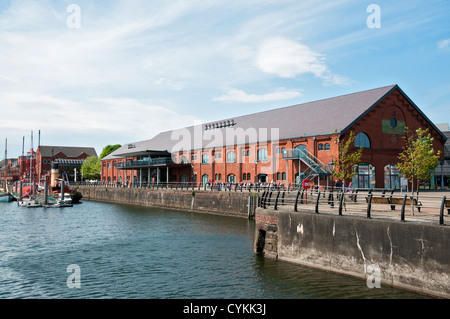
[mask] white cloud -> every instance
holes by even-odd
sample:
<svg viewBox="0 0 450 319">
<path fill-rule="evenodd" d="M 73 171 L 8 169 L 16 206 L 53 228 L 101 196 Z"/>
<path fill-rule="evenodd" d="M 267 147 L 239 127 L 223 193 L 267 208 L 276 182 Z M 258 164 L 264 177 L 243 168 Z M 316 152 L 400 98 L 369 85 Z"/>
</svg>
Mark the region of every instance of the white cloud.
<svg viewBox="0 0 450 319">
<path fill-rule="evenodd" d="M 259 47 L 255 58 L 255 62 L 258 68 L 263 71 L 271 74 L 275 74 L 283 78 L 293 78 L 305 74 L 310 73 L 317 77 L 322 79 L 329 84 L 346 84 L 346 78 L 334 74 L 328 69 L 323 55 L 313 51 L 312 49 L 305 45 L 286 38 L 278 37 L 273 37 L 263 41 Z"/>
<path fill-rule="evenodd" d="M 446 39 L 444 40 L 443 40 L 437 43 L 437 45 L 440 50 L 444 50 L 445 51 L 450 50 L 450 39 Z"/>
<path fill-rule="evenodd" d="M 73 100 L 42 93 L 27 93 L 19 92 L 0 92 L 0 99 L 2 103 L 2 116 L 0 120 L 0 136 L 7 136 L 10 141 L 21 141 L 21 136 L 31 131 L 40 129 L 47 140 L 53 140 L 53 143 L 64 145 L 94 145 L 100 152 L 102 147 L 108 144 L 127 142 L 151 138 L 160 132 L 192 125 L 198 119 L 193 116 L 179 113 L 150 101 L 127 98 L 96 98 L 80 100 Z M 19 145 L 15 145 L 17 151 Z M 10 148 L 14 147 L 12 142 Z"/>
<path fill-rule="evenodd" d="M 303 95 L 297 91 L 282 91 L 258 95 L 256 94 L 249 94 L 241 90 L 231 89 L 225 94 L 212 99 L 215 101 L 228 102 L 237 102 L 250 103 L 265 102 L 283 100 L 291 99 Z"/>
</svg>

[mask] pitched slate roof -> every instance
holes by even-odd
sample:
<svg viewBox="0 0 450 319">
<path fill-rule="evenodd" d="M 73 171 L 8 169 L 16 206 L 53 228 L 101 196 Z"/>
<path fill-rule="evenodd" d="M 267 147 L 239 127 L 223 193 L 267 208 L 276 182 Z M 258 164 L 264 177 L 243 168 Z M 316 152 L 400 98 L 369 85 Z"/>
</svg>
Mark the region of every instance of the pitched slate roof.
<svg viewBox="0 0 450 319">
<path fill-rule="evenodd" d="M 89 156 L 97 156 L 97 154 L 94 148 L 92 147 L 82 147 L 60 146 L 46 146 L 42 145 L 38 147 L 42 157 L 51 157 L 59 153 L 60 152 L 66 155 L 67 157 L 72 158 L 76 158 L 82 154 L 82 153 L 86 153 Z"/>
<path fill-rule="evenodd" d="M 295 105 L 209 123 L 163 132 L 148 140 L 123 145 L 123 146 L 103 159 L 112 159 L 125 156 L 135 156 L 151 150 L 174 152 L 183 150 L 217 147 L 275 140 L 338 133 L 343 133 L 374 107 L 396 88 L 407 98 L 397 85 L 391 85 L 383 87 L 321 100 Z M 210 125 L 216 128 L 209 129 Z M 422 112 L 417 110 L 424 116 Z"/>
</svg>

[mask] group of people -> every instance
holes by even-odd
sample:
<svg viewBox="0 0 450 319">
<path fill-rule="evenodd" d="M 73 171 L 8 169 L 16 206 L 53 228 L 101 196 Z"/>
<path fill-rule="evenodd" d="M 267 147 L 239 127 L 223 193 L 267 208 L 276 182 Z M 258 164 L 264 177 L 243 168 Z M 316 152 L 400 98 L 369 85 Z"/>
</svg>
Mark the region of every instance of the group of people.
<svg viewBox="0 0 450 319">
<path fill-rule="evenodd" d="M 342 190 L 345 192 L 351 192 L 353 191 L 352 182 L 350 182 L 348 186 L 344 183 L 342 187 Z M 334 187 L 338 189 L 341 188 L 341 185 L 339 181 L 337 180 L 336 179 Z"/>
</svg>

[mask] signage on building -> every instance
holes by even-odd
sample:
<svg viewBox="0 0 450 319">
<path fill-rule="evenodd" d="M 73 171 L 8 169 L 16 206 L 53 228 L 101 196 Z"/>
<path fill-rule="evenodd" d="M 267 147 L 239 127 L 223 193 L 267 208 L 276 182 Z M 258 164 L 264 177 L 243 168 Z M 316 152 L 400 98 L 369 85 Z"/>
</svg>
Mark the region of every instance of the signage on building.
<svg viewBox="0 0 450 319">
<path fill-rule="evenodd" d="M 399 175 L 399 171 L 395 166 L 391 166 L 391 175 Z"/>
<path fill-rule="evenodd" d="M 382 133 L 385 134 L 389 134 L 402 135 L 406 134 L 405 127 L 405 121 L 399 121 L 395 120 L 395 122 L 391 120 L 386 119 L 382 119 Z"/>
<path fill-rule="evenodd" d="M 367 165 L 359 165 L 358 169 L 358 173 L 361 175 L 368 175 L 369 173 L 369 166 Z"/>
</svg>

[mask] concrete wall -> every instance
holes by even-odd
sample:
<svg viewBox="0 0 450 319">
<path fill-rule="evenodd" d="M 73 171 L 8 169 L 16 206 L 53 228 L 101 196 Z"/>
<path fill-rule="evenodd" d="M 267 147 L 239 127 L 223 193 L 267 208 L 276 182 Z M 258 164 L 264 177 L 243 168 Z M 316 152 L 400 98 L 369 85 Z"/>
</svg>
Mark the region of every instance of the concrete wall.
<svg viewBox="0 0 450 319">
<path fill-rule="evenodd" d="M 248 192 L 232 192 L 223 191 L 219 192 L 203 191 L 194 190 L 194 197 L 191 190 L 150 189 L 140 188 L 119 188 L 97 187 L 79 187 L 78 191 L 82 193 L 84 200 L 90 200 L 143 206 L 156 207 L 179 210 L 200 212 L 234 216 L 248 218 L 248 198 L 253 194 Z"/>
<path fill-rule="evenodd" d="M 370 276 L 381 279 L 380 284 L 414 291 L 437 297 L 450 298 L 450 227 L 418 223 L 358 217 L 317 214 L 310 212 L 279 212 L 257 208 L 256 213 L 255 252 L 264 254 L 271 258 L 275 258 L 323 270 L 351 276 L 367 280 Z M 381 271 L 380 275 L 373 271 L 378 269 Z"/>
</svg>

